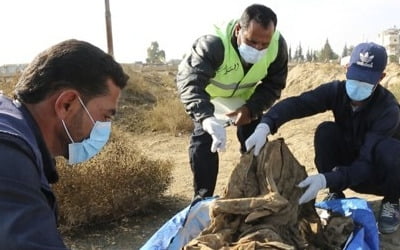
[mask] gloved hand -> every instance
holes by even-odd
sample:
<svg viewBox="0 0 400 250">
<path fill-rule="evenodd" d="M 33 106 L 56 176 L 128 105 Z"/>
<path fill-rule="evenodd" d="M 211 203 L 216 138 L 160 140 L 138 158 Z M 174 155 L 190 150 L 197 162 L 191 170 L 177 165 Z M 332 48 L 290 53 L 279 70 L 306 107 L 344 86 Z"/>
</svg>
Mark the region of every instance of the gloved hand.
<svg viewBox="0 0 400 250">
<path fill-rule="evenodd" d="M 247 151 L 250 151 L 254 146 L 254 155 L 257 156 L 260 152 L 261 149 L 264 145 L 266 143 L 267 137 L 270 133 L 270 129 L 268 125 L 265 123 L 261 123 L 259 124 L 258 124 L 255 130 L 245 142 L 246 147 Z"/>
<path fill-rule="evenodd" d="M 226 139 L 226 132 L 224 127 L 218 121 L 215 117 L 208 117 L 202 121 L 202 126 L 205 131 L 210 134 L 213 140 L 211 147 L 211 152 L 216 153 L 214 152 L 220 151 L 218 152 L 225 151 Z"/>
<path fill-rule="evenodd" d="M 315 198 L 319 190 L 326 188 L 326 179 L 324 175 L 322 174 L 316 174 L 318 175 L 313 175 L 308 177 L 302 181 L 298 184 L 298 187 L 302 188 L 307 187 L 306 191 L 302 195 L 299 200 L 299 204 L 302 204 L 307 202 Z"/>
</svg>

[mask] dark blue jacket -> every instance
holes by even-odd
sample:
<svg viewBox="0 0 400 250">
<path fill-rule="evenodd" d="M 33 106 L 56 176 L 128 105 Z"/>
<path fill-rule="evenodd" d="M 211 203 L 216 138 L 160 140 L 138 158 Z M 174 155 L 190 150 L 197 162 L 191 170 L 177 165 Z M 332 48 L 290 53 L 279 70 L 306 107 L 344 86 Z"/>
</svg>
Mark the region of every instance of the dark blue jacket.
<svg viewBox="0 0 400 250">
<path fill-rule="evenodd" d="M 24 106 L 13 102 L 0 94 L 0 218 L 0 248 L 9 250 L 18 249 L 66 249 L 62 239 L 57 229 L 56 214 L 56 200 L 49 183 L 56 182 L 58 178 L 54 162 L 48 151 L 36 122 Z"/>
<path fill-rule="evenodd" d="M 344 135 L 349 148 L 358 153 L 358 157 L 354 160 L 350 166 L 342 167 L 338 167 L 338 171 L 328 173 L 324 173 L 327 181 L 327 187 L 342 190 L 350 186 L 355 186 L 366 180 L 371 176 L 372 164 L 372 153 L 375 146 L 380 140 L 389 137 L 394 137 L 399 138 L 400 132 L 400 109 L 396 98 L 386 89 L 379 84 L 373 94 L 364 106 L 357 111 L 353 111 L 348 97 L 345 90 L 345 81 L 334 81 L 332 82 L 323 84 L 313 90 L 305 92 L 298 96 L 285 99 L 273 106 L 263 117 L 261 121 L 268 124 L 271 130 L 271 133 L 275 133 L 280 126 L 286 122 L 295 119 L 309 116 L 330 110 L 332 111 L 336 124 L 340 127 Z"/>
</svg>

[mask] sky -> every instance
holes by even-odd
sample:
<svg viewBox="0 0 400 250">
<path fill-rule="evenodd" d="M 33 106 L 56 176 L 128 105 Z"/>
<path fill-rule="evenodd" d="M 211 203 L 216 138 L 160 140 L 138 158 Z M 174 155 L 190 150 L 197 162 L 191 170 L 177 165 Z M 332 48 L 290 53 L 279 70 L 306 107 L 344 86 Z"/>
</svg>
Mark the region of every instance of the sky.
<svg viewBox="0 0 400 250">
<path fill-rule="evenodd" d="M 395 27 L 400 28 L 400 0 L 271 0 L 267 1 L 227 0 L 109 0 L 111 13 L 114 57 L 120 63 L 144 62 L 147 56 L 146 51 L 153 41 L 157 41 L 160 49 L 165 51 L 166 60 L 179 59 L 188 51 L 196 38 L 211 32 L 214 24 L 239 18 L 246 7 L 254 3 L 261 3 L 271 8 L 277 14 L 278 22 L 277 27 L 293 51 L 300 43 L 304 52 L 309 49 L 320 50 L 328 39 L 333 50 L 340 56 L 345 45 L 350 46 L 366 41 L 379 42 L 378 35 L 381 31 Z M 0 0 L 0 21 L 2 31 L 0 37 L 0 65 L 7 64 L 30 63 L 37 54 L 56 43 L 72 38 L 87 41 L 107 52 L 107 42 L 104 0 Z"/>
</svg>

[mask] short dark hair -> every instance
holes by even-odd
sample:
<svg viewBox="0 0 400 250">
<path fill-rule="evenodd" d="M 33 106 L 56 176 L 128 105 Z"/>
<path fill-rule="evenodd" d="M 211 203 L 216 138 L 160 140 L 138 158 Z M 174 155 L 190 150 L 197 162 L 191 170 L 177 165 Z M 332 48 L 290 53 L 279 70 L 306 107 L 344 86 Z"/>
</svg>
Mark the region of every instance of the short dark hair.
<svg viewBox="0 0 400 250">
<path fill-rule="evenodd" d="M 241 28 L 242 28 L 246 30 L 248 28 L 249 24 L 252 20 L 260 24 L 265 28 L 267 28 L 271 21 L 272 21 L 275 27 L 276 27 L 277 23 L 277 17 L 275 13 L 270 8 L 260 4 L 255 4 L 248 6 L 244 11 L 239 21 Z"/>
<path fill-rule="evenodd" d="M 24 103 L 38 103 L 56 91 L 65 88 L 71 88 L 77 90 L 84 96 L 86 101 L 94 97 L 106 94 L 108 90 L 106 83 L 108 79 L 112 79 L 118 87 L 122 89 L 126 86 L 129 77 L 125 74 L 120 64 L 115 61 L 112 57 L 97 47 L 87 42 L 71 39 L 57 44 L 40 53 L 27 67 L 23 72 L 14 90 L 14 97 Z"/>
</svg>

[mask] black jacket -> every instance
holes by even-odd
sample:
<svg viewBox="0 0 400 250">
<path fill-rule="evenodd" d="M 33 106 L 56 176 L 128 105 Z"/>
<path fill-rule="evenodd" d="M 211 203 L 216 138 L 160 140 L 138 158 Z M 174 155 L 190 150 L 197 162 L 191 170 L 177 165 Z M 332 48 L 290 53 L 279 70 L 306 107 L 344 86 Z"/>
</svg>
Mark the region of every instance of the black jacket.
<svg viewBox="0 0 400 250">
<path fill-rule="evenodd" d="M 224 47 L 222 41 L 218 36 L 210 35 L 206 35 L 197 39 L 193 45 L 189 54 L 187 54 L 179 66 L 177 77 L 177 85 L 180 97 L 188 114 L 196 121 L 200 122 L 205 118 L 212 116 L 214 112 L 214 107 L 211 103 L 209 94 L 205 91 L 210 79 L 214 77 L 224 58 Z M 271 106 L 281 96 L 281 90 L 285 87 L 288 70 L 287 68 L 288 58 L 288 54 L 286 42 L 282 35 L 280 35 L 279 42 L 279 48 L 277 57 L 273 63 L 269 66 L 268 73 L 261 81 L 262 83 L 258 85 L 255 91 L 246 104 L 254 118 L 261 116 L 262 112 Z M 243 65 L 246 72 L 252 65 Z M 237 50 L 236 38 L 231 40 Z"/>
<path fill-rule="evenodd" d="M 333 112 L 334 119 L 336 123 L 341 129 L 344 134 L 347 145 L 351 150 L 358 153 L 358 158 L 354 160 L 350 166 L 344 167 L 338 167 L 336 172 L 324 173 L 327 181 L 327 187 L 342 190 L 350 186 L 355 186 L 366 180 L 371 176 L 372 165 L 372 153 L 375 146 L 380 140 L 389 137 L 394 137 L 399 138 L 400 132 L 400 110 L 399 105 L 395 97 L 386 89 L 379 84 L 373 94 L 364 106 L 358 110 L 353 111 L 348 97 L 345 90 L 345 81 L 334 81 L 329 83 L 323 84 L 313 90 L 305 92 L 298 96 L 285 99 L 273 106 L 262 118 L 261 122 L 267 123 L 271 129 L 271 133 L 275 133 L 282 124 L 291 120 L 309 116 L 330 110 Z"/>
</svg>

